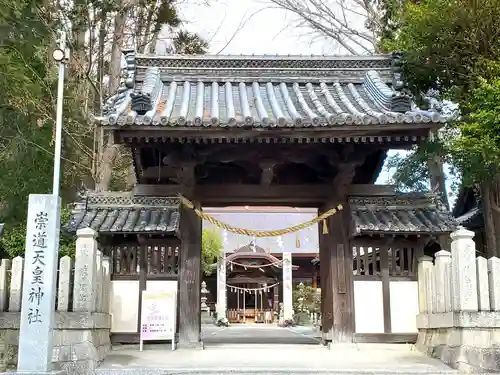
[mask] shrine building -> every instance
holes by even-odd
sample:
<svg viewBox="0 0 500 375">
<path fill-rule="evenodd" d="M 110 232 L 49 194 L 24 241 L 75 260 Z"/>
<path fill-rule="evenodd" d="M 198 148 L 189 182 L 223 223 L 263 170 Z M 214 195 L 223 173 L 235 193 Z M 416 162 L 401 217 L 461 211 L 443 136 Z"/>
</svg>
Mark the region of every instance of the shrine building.
<svg viewBox="0 0 500 375">
<path fill-rule="evenodd" d="M 138 55 L 131 51 L 124 51 L 125 63 L 121 87 L 106 103 L 104 114 L 93 119 L 116 144 L 123 144 L 132 151 L 137 186 L 130 192 L 87 193 L 77 204 L 68 228 L 71 232 L 88 226 L 98 232 L 99 248 L 112 259 L 112 289 L 111 294 L 112 338 L 113 342 L 135 342 L 139 337 L 140 295 L 143 290 L 161 290 L 168 280 L 178 280 L 178 342 L 181 347 L 200 343 L 200 303 L 202 218 L 179 199 L 179 193 L 208 215 L 217 216 L 217 210 L 229 210 L 235 207 L 283 207 L 308 210 L 308 215 L 320 215 L 340 205 L 341 209 L 312 227 L 310 260 L 319 257 L 309 276 L 321 290 L 322 341 L 335 343 L 366 342 L 410 342 L 416 338 L 415 316 L 417 312 L 417 259 L 425 253 L 430 255 L 448 244 L 449 233 L 456 228 L 456 222 L 437 196 L 431 194 L 397 193 L 393 187 L 373 184 L 381 171 L 388 149 L 405 149 L 422 142 L 446 123 L 447 117 L 437 111 L 419 109 L 405 91 L 398 54 L 373 56 L 214 56 Z M 263 288 L 264 294 L 253 300 L 253 320 L 258 313 L 277 310 L 275 302 L 289 301 L 288 286 L 299 273 L 308 267 L 293 248 L 294 234 L 286 234 L 293 245 L 281 248 L 275 237 L 272 246 L 248 239 L 228 249 L 224 257 L 224 280 L 220 276 L 216 290 L 227 292 L 227 299 L 217 298 L 218 309 L 227 313 L 248 306 L 231 288 Z M 235 227 L 241 226 L 227 216 L 219 219 Z M 280 221 L 274 221 L 271 228 L 244 228 L 272 230 L 280 228 Z M 267 265 L 262 271 L 244 265 Z M 261 212 L 261 217 L 273 216 L 268 212 Z M 299 241 L 304 242 L 306 236 L 299 234 Z"/>
</svg>

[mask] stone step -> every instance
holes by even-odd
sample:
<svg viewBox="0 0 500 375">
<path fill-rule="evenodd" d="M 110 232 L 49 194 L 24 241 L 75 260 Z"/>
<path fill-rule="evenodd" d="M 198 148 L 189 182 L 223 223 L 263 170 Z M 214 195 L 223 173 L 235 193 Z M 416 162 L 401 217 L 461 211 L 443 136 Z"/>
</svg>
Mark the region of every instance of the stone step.
<svg viewBox="0 0 500 375">
<path fill-rule="evenodd" d="M 210 368 L 154 368 L 145 367 L 141 368 L 115 368 L 97 369 L 95 375 L 206 375 L 210 374 L 227 375 L 258 375 L 262 374 L 271 375 L 309 375 L 313 374 L 330 375 L 401 375 L 455 375 L 459 373 L 455 370 L 450 369 L 448 370 L 419 370 L 417 371 L 409 369 L 394 368 L 378 369 L 360 368 L 340 369 L 329 369 L 315 368 L 307 369 L 285 368 L 222 368 L 218 367 Z"/>
</svg>

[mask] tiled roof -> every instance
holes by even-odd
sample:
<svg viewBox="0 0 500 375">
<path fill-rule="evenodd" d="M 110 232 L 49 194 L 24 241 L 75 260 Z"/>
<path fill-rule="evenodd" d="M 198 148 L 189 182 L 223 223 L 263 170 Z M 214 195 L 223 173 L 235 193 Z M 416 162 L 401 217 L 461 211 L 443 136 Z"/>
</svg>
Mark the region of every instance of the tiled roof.
<svg viewBox="0 0 500 375">
<path fill-rule="evenodd" d="M 481 208 L 480 207 L 476 207 L 460 216 L 456 217 L 455 221 L 456 220 L 458 224 L 467 228 L 484 226 L 483 212 Z"/>
<path fill-rule="evenodd" d="M 381 124 L 445 122 L 446 118 L 435 111 L 427 111 L 416 108 L 410 97 L 398 89 L 399 85 L 397 69 L 391 56 L 351 57 L 306 57 L 232 56 L 224 57 L 204 56 L 136 57 L 134 53 L 126 52 L 127 74 L 118 93 L 107 101 L 104 116 L 96 117 L 96 122 L 104 125 L 125 126 L 132 125 L 214 127 L 273 127 L 336 126 L 346 124 Z"/>
<path fill-rule="evenodd" d="M 82 202 L 77 203 L 69 222 L 65 229 L 70 232 L 74 232 L 79 229 L 89 227 L 100 233 L 106 234 L 121 233 L 151 233 L 174 234 L 178 230 L 179 220 L 179 201 L 175 198 L 134 196 L 130 193 L 102 193 L 100 194 L 88 194 Z"/>
<path fill-rule="evenodd" d="M 457 227 L 457 223 L 448 210 L 441 203 L 436 196 L 419 194 L 396 194 L 398 195 L 374 197 L 350 197 L 350 204 L 354 233 L 358 234 L 379 232 L 388 233 L 432 233 L 451 232 Z"/>
<path fill-rule="evenodd" d="M 456 218 L 456 220 L 459 224 L 467 228 L 479 228 L 484 226 L 484 222 L 482 206 L 482 201 L 479 189 L 463 186 L 460 189 L 451 214 Z"/>
<path fill-rule="evenodd" d="M 179 218 L 179 201 L 175 198 L 134 196 L 130 193 L 95 193 L 88 194 L 84 201 L 77 204 L 66 229 L 72 233 L 79 229 L 89 227 L 103 234 L 122 233 L 152 233 L 173 234 L 178 230 Z M 393 195 L 372 197 L 353 197 L 349 199 L 353 229 L 356 236 L 366 233 L 433 233 L 450 232 L 456 228 L 457 222 L 451 215 L 437 200 L 436 196 L 408 194 Z"/>
</svg>

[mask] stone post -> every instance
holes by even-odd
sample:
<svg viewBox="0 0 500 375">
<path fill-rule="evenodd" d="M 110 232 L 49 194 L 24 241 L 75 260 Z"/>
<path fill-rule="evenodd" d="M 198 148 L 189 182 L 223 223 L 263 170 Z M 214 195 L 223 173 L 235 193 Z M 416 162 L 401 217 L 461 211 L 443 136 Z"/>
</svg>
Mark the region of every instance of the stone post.
<svg viewBox="0 0 500 375">
<path fill-rule="evenodd" d="M 478 293 L 478 307 L 479 311 L 490 311 L 490 298 L 488 274 L 488 264 L 487 260 L 483 257 L 480 256 L 476 258 L 477 281 Z"/>
<path fill-rule="evenodd" d="M 11 259 L 2 259 L 0 266 L 0 312 L 6 311 L 8 306 L 8 271 L 11 267 Z"/>
<path fill-rule="evenodd" d="M 428 285 L 429 281 L 429 275 L 432 271 L 433 266 L 432 262 L 432 258 L 428 256 L 424 256 L 418 259 L 418 291 L 419 313 L 424 314 L 430 312 L 428 308 L 429 304 L 428 302 L 431 298 L 431 295 L 428 295 L 428 290 L 432 286 Z"/>
<path fill-rule="evenodd" d="M 103 306 L 103 312 L 109 314 L 111 310 L 110 309 L 110 303 L 111 281 L 111 260 L 109 256 L 103 256 L 102 264 L 103 280 L 102 296 Z"/>
<path fill-rule="evenodd" d="M 451 252 L 442 249 L 435 254 L 435 268 L 434 272 L 435 278 L 435 297 L 433 307 L 434 312 L 441 313 L 452 311 L 451 284 Z"/>
<path fill-rule="evenodd" d="M 286 252 L 286 250 L 283 254 L 283 261 L 282 265 L 283 275 L 283 314 L 282 316 L 283 320 L 293 319 L 293 310 L 292 287 L 292 257 L 291 252 Z"/>
<path fill-rule="evenodd" d="M 490 306 L 492 311 L 500 311 L 500 259 L 496 257 L 491 257 L 487 262 L 489 282 L 489 290 Z"/>
<path fill-rule="evenodd" d="M 473 240 L 474 232 L 465 229 L 461 227 L 451 234 L 452 272 L 453 311 L 458 312 L 473 312 L 478 311 L 478 298 L 477 277 L 475 249 L 475 244 Z"/>
<path fill-rule="evenodd" d="M 73 265 L 72 259 L 68 256 L 65 256 L 60 259 L 59 264 L 59 270 L 58 293 L 58 299 L 57 310 L 60 311 L 67 312 L 69 309 L 69 302 L 71 282 L 72 265 Z"/>
<path fill-rule="evenodd" d="M 226 266 L 225 253 L 222 251 L 218 261 L 217 268 L 217 304 L 216 308 L 217 316 L 217 320 L 226 318 L 226 300 L 227 302 L 226 295 Z"/>
<path fill-rule="evenodd" d="M 12 263 L 11 276 L 10 290 L 9 303 L 9 312 L 17 312 L 21 310 L 21 305 L 23 282 L 23 278 L 24 258 L 18 256 L 13 259 Z"/>
<path fill-rule="evenodd" d="M 96 309 L 95 311 L 99 312 L 103 312 L 103 302 L 102 298 L 103 292 L 103 279 L 102 258 L 103 256 L 101 251 L 97 248 L 96 255 L 95 270 L 96 274 L 95 278 L 96 280 L 94 284 L 95 288 L 96 304 Z"/>
<path fill-rule="evenodd" d="M 97 233 L 93 230 L 89 228 L 85 228 L 77 231 L 75 262 L 74 284 L 73 293 L 73 310 L 80 312 L 96 312 L 96 266 L 95 266 L 97 255 L 97 240 L 96 242 Z"/>
</svg>

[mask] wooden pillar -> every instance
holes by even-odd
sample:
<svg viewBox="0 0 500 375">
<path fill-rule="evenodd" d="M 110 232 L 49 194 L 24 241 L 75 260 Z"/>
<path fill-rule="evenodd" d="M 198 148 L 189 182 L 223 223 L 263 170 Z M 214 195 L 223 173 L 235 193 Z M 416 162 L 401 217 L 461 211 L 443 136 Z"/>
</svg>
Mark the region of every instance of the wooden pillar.
<svg viewBox="0 0 500 375">
<path fill-rule="evenodd" d="M 181 242 L 179 254 L 179 294 L 178 298 L 179 310 L 179 338 L 178 343 L 179 347 L 199 347 L 201 342 L 201 304 L 200 300 L 201 296 L 200 290 L 201 286 L 201 243 L 202 221 L 193 211 L 182 206 L 180 214 L 180 234 Z"/>
<path fill-rule="evenodd" d="M 273 289 L 273 312 L 275 312 L 279 313 L 279 286 L 274 286 Z"/>
<path fill-rule="evenodd" d="M 346 202 L 335 202 L 343 204 L 344 210 L 332 216 L 327 220 L 328 234 L 323 234 L 322 225 L 319 226 L 320 234 L 320 264 L 322 307 L 322 328 L 324 341 L 334 343 L 351 343 L 353 339 L 354 327 L 354 308 L 352 266 L 352 251 L 349 241 L 350 210 Z M 323 212 L 327 210 L 326 206 Z"/>
<path fill-rule="evenodd" d="M 321 290 L 321 316 L 322 340 L 325 342 L 332 340 L 333 316 L 333 298 L 332 287 L 333 285 L 331 267 L 331 238 L 330 234 L 323 234 L 323 223 L 319 223 L 318 227 L 319 231 L 319 242 L 320 264 Z M 326 210 L 320 209 L 318 213 L 320 215 Z"/>
</svg>

